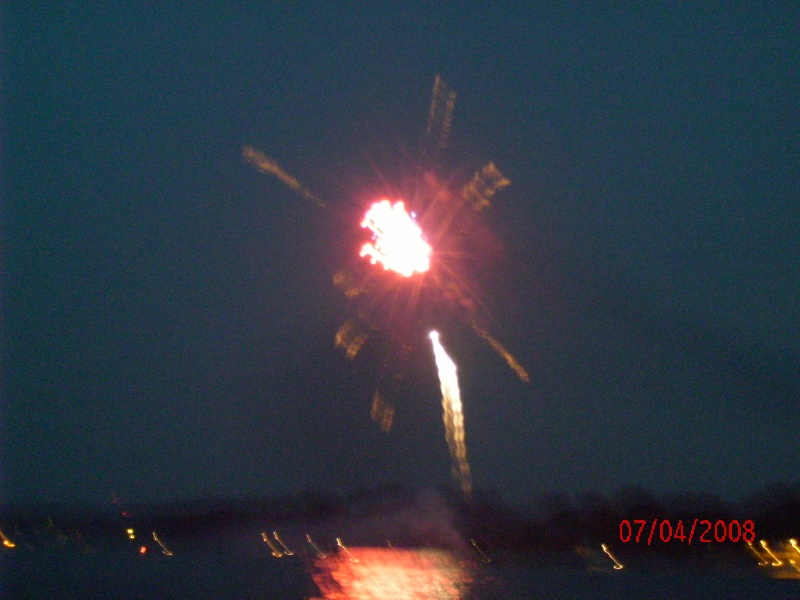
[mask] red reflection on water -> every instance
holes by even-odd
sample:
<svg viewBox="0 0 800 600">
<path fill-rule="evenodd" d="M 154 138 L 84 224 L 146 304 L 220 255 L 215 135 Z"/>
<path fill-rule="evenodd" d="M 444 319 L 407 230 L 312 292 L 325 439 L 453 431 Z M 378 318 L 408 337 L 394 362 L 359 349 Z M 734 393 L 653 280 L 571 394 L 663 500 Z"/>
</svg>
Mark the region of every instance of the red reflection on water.
<svg viewBox="0 0 800 600">
<path fill-rule="evenodd" d="M 435 598 L 450 599 L 460 599 L 472 580 L 468 570 L 450 553 L 445 550 L 376 548 L 363 547 L 348 549 L 357 562 L 342 552 L 327 557 L 314 560 L 313 579 L 322 593 L 321 598 L 331 600 L 406 599 L 410 600 Z"/>
</svg>

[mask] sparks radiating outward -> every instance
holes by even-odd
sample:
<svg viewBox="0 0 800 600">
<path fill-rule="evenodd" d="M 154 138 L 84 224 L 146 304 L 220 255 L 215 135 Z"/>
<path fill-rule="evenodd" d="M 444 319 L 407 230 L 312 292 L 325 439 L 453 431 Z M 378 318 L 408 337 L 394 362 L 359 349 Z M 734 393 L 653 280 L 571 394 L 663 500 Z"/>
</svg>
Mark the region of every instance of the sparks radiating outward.
<svg viewBox="0 0 800 600">
<path fill-rule="evenodd" d="M 432 344 L 440 382 L 442 396 L 443 416 L 448 446 L 453 463 L 453 473 L 459 483 L 463 493 L 468 496 L 472 493 L 472 482 L 471 471 L 467 458 L 463 413 L 457 376 L 457 368 L 455 363 L 445 351 L 439 340 L 439 335 L 437 331 L 431 331 L 429 335 Z"/>
<path fill-rule="evenodd" d="M 356 268 L 336 273 L 334 282 L 351 302 L 352 314 L 336 331 L 335 342 L 349 359 L 354 359 L 374 336 L 384 343 L 386 355 L 370 412 L 372 418 L 385 432 L 391 429 L 396 413 L 394 402 L 400 382 L 409 368 L 406 364 L 427 331 L 454 317 L 470 328 L 500 356 L 523 382 L 529 382 L 528 373 L 507 348 L 489 332 L 487 316 L 480 313 L 484 303 L 477 294 L 479 286 L 475 276 L 485 258 L 479 242 L 494 238 L 477 216 L 489 206 L 493 195 L 511 183 L 492 162 L 481 167 L 457 192 L 436 176 L 430 165 L 419 166 L 419 176 L 404 185 L 407 191 L 374 203 L 367 209 L 361 225 L 373 232 L 372 242 L 362 245 L 360 254 L 374 264 L 381 262 L 383 273 Z M 426 161 L 435 161 L 447 144 L 456 94 L 437 75 L 421 154 Z"/>
<path fill-rule="evenodd" d="M 395 417 L 395 402 L 402 377 L 411 370 L 410 361 L 422 348 L 426 334 L 432 329 L 460 321 L 491 347 L 525 383 L 529 381 L 528 373 L 507 348 L 490 333 L 488 325 L 491 319 L 483 313 L 485 304 L 478 294 L 480 273 L 488 271 L 487 260 L 498 243 L 479 217 L 497 192 L 511 183 L 492 162 L 484 165 L 465 183 L 455 187 L 436 174 L 436 163 L 448 143 L 456 95 L 437 75 L 418 165 L 409 181 L 401 181 L 392 193 L 382 193 L 366 207 L 361 227 L 370 231 L 371 240 L 360 245 L 360 259 L 350 268 L 336 273 L 332 280 L 350 302 L 351 314 L 335 333 L 335 343 L 349 359 L 354 359 L 374 337 L 384 355 L 370 414 L 384 431 L 390 431 Z M 446 355 L 432 335 L 442 387 L 448 445 L 454 461 L 454 472 L 463 490 L 471 490 L 471 476 L 467 462 L 458 385 L 453 362 L 439 363 Z M 301 196 L 322 208 L 330 207 L 273 161 L 251 146 L 243 148 L 243 157 L 260 171 L 275 176 Z"/>
</svg>

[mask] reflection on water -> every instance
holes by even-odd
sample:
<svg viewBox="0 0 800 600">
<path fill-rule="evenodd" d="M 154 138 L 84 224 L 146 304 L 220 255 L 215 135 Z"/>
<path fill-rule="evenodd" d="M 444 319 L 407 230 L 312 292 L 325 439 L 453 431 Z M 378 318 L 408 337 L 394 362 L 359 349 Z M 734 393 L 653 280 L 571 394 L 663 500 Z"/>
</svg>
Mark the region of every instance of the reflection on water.
<svg viewBox="0 0 800 600">
<path fill-rule="evenodd" d="M 312 574 L 314 581 L 322 593 L 321 598 L 340 600 L 395 599 L 427 599 L 431 598 L 452 599 L 462 598 L 472 580 L 471 572 L 454 555 L 444 550 L 430 549 L 361 548 L 349 548 L 350 556 L 342 552 L 314 560 Z"/>
<path fill-rule="evenodd" d="M 783 543 L 779 543 L 776 550 L 771 550 L 765 540 L 761 540 L 759 543 L 763 550 L 771 560 L 763 560 L 759 562 L 759 566 L 766 569 L 768 576 L 777 579 L 800 579 L 800 547 L 798 547 L 797 540 L 793 538 Z M 752 551 L 752 544 L 749 545 Z"/>
</svg>

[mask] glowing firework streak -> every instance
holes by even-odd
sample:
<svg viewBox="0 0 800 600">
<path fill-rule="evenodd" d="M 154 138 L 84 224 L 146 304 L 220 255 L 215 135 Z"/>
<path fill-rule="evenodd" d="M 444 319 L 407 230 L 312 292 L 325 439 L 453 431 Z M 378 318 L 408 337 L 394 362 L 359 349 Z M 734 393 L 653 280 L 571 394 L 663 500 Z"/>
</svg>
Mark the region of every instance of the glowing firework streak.
<svg viewBox="0 0 800 600">
<path fill-rule="evenodd" d="M 385 269 L 394 271 L 409 278 L 414 273 L 425 273 L 430 267 L 431 246 L 425 241 L 421 229 L 406 210 L 403 201 L 398 201 L 393 204 L 385 199 L 375 203 L 369 208 L 361 225 L 373 231 L 373 242 L 364 244 L 359 256 L 369 256 L 373 265 L 380 261 Z"/>
<path fill-rule="evenodd" d="M 520 380 L 526 383 L 530 381 L 528 373 L 509 351 L 485 329 L 481 327 L 474 321 L 472 325 L 474 331 L 491 346 L 496 353 L 503 358 L 511 369 L 515 371 Z"/>
<path fill-rule="evenodd" d="M 506 178 L 492 162 L 490 162 L 482 167 L 479 171 L 475 173 L 471 181 L 462 189 L 461 196 L 462 201 L 467 203 L 474 211 L 479 212 L 490 206 L 490 199 L 496 192 L 510 185 L 511 181 Z"/>
<path fill-rule="evenodd" d="M 370 414 L 372 420 L 379 424 L 379 425 L 384 432 L 389 432 L 392 426 L 395 410 L 394 406 L 390 403 L 385 401 L 379 391 L 376 391 L 374 396 Z"/>
<path fill-rule="evenodd" d="M 440 75 L 436 74 L 425 134 L 425 140 L 429 143 L 423 149 L 423 153 L 428 155 L 428 158 L 436 158 L 443 149 L 447 147 L 449 134 L 451 127 L 456 97 L 456 93 L 445 84 Z"/>
<path fill-rule="evenodd" d="M 310 190 L 305 187 L 294 177 L 286 172 L 276 163 L 258 150 L 251 146 L 247 146 L 243 148 L 242 157 L 263 173 L 273 175 L 290 188 L 305 198 L 313 202 L 323 209 L 326 205 L 314 195 Z"/>
<path fill-rule="evenodd" d="M 465 495 L 470 495 L 472 491 L 471 471 L 467 458 L 463 415 L 457 376 L 457 366 L 447 354 L 439 341 L 439 333 L 432 330 L 429 335 L 432 342 L 440 383 L 442 395 L 443 417 L 448 445 L 453 464 L 453 473 Z"/>
</svg>

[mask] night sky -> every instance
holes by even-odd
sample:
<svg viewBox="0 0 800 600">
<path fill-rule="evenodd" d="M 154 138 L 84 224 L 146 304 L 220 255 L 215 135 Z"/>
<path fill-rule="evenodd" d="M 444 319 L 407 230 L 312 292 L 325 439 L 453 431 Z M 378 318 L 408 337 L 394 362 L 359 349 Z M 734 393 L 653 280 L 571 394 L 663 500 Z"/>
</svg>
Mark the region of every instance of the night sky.
<svg viewBox="0 0 800 600">
<path fill-rule="evenodd" d="M 510 10 L 491 3 L 450 6 L 428 3 L 304 5 L 115 3 L 110 9 L 19 2 L 2 9 L 2 429 L 2 500 L 106 503 L 112 493 L 131 502 L 297 493 L 308 488 L 341 493 L 394 481 L 416 488 L 452 483 L 432 353 L 418 353 L 401 391 L 394 428 L 388 435 L 369 419 L 376 360 L 348 362 L 332 341 L 349 308 L 331 276 L 358 261 L 360 211 L 375 195 L 397 189 L 419 164 L 419 145 L 437 72 L 458 93 L 450 147 L 439 168 L 455 186 L 490 159 L 513 183 L 497 195 L 484 221 L 502 243 L 502 253 L 480 288 L 495 333 L 528 369 L 532 381 L 524 385 L 489 347 L 463 327 L 441 333 L 459 368 L 474 483 L 516 503 L 553 491 L 608 491 L 637 484 L 657 493 L 706 491 L 734 500 L 771 482 L 797 482 L 800 369 L 800 11 L 795 3 L 673 3 L 617 10 L 589 3 L 522 3 Z M 322 197 L 332 208 L 323 211 L 241 159 L 244 145 L 255 145 Z"/>
</svg>

